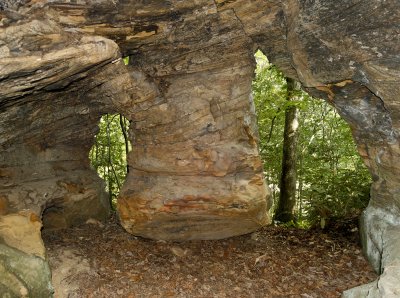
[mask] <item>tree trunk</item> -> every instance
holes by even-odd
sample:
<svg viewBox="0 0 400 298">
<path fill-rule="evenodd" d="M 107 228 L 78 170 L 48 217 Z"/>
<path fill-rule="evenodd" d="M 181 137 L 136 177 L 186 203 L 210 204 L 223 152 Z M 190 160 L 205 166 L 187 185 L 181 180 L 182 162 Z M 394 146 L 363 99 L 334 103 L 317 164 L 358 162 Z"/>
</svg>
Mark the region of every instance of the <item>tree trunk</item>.
<svg viewBox="0 0 400 298">
<path fill-rule="evenodd" d="M 294 218 L 294 208 L 296 201 L 296 181 L 297 183 L 296 170 L 297 147 L 298 141 L 298 115 L 297 106 L 291 105 L 286 109 L 285 116 L 284 138 L 283 147 L 282 172 L 280 184 L 280 199 L 275 214 L 275 220 L 283 222 L 291 222 Z M 294 80 L 287 78 L 287 101 L 293 101 L 297 99 L 294 93 L 296 90 L 296 83 Z"/>
<path fill-rule="evenodd" d="M 129 173 L 128 155 L 129 153 L 129 142 L 128 137 L 125 120 L 123 116 L 120 113 L 119 118 L 121 130 L 123 134 L 125 147 L 125 153 L 126 169 L 126 173 Z"/>
</svg>

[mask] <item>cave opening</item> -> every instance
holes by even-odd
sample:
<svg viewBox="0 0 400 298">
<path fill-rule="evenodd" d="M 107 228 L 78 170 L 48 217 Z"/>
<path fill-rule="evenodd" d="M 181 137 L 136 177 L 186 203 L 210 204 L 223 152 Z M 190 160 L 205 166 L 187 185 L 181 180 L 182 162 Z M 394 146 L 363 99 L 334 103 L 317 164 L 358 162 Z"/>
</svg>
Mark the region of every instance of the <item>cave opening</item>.
<svg viewBox="0 0 400 298">
<path fill-rule="evenodd" d="M 117 198 L 128 173 L 129 173 L 128 154 L 132 149 L 132 145 L 129 138 L 129 126 L 130 122 L 124 115 L 117 113 L 107 113 L 100 118 L 98 126 L 99 129 L 94 138 L 94 142 L 89 152 L 89 158 L 91 167 L 96 171 L 98 175 L 104 182 L 104 188 L 108 196 L 108 200 L 112 210 L 116 210 Z M 129 64 L 129 56 L 121 58 L 125 66 Z"/>
<path fill-rule="evenodd" d="M 230 203 L 233 196 L 215 191 L 216 200 L 194 186 L 189 196 L 182 197 L 170 188 L 191 187 L 182 177 L 193 177 L 192 164 L 197 163 L 202 173 L 214 173 L 203 189 L 213 187 L 212 180 L 232 188 L 263 182 L 255 139 L 247 112 L 252 69 L 252 51 L 256 45 L 266 50 L 287 75 L 299 74 L 299 79 L 313 94 L 330 100 L 351 125 L 360 153 L 373 175 L 372 199 L 362 219 L 365 250 L 376 271 L 383 273 L 375 282 L 350 294 L 376 296 L 398 292 L 399 228 L 399 110 L 399 61 L 397 37 L 399 1 L 366 1 L 362 2 L 316 1 L 181 1 L 111 1 L 70 1 L 66 4 L 49 1 L 6 1 L 1 5 L 1 114 L 0 203 L 1 252 L 0 263 L 0 292 L 10 289 L 11 296 L 50 297 L 28 292 L 21 285 L 30 285 L 35 272 L 31 267 L 26 277 L 13 271 L 7 259 L 21 248 L 35 262 L 37 250 L 29 245 L 41 242 L 25 237 L 39 228 L 41 211 L 45 205 L 44 217 L 55 214 L 72 216 L 94 207 L 102 186 L 96 172 L 90 169 L 88 152 L 94 135 L 93 130 L 101 113 L 130 110 L 135 122 L 135 156 L 131 156 L 133 167 L 119 200 L 127 189 L 127 219 L 137 224 L 137 217 L 154 219 L 149 210 L 170 212 L 178 218 L 184 208 L 190 212 L 195 202 L 209 203 L 211 213 L 228 217 L 240 225 L 246 220 L 238 215 L 250 200 Z M 169 247 L 161 241 L 143 248 L 156 247 L 156 253 L 146 255 L 143 251 L 123 250 L 114 233 L 99 230 L 98 245 L 88 240 L 89 236 L 80 233 L 76 248 L 93 248 L 119 252 L 126 263 L 144 264 L 143 269 L 133 268 L 127 273 L 119 274 L 124 264 L 114 267 L 112 255 L 102 262 L 93 275 L 105 283 L 113 271 L 115 280 L 138 284 L 142 281 L 143 287 L 156 290 L 166 285 L 160 296 L 194 296 L 190 289 L 197 288 L 199 296 L 249 296 L 260 293 L 267 297 L 290 295 L 325 297 L 332 295 L 332 272 L 325 272 L 325 263 L 302 265 L 291 254 L 280 255 L 288 247 L 281 244 L 268 256 L 268 242 L 257 232 L 240 238 L 254 245 L 244 246 L 232 239 L 212 243 L 202 251 L 213 251 L 200 261 L 196 249 L 189 244 Z M 345 155 L 343 150 L 332 150 L 326 145 L 344 145 L 344 133 L 332 138 L 338 116 L 314 100 L 313 111 L 324 118 L 305 130 L 302 120 L 312 123 L 313 115 L 306 117 L 300 106 L 299 139 L 307 135 L 305 149 L 299 152 L 299 177 L 308 177 L 297 182 L 296 224 L 303 222 L 315 211 L 315 225 L 327 229 L 330 219 L 353 209 L 358 197 L 368 202 L 368 188 L 357 183 L 364 175 L 356 160 Z M 327 258 L 344 265 L 336 272 L 351 268 L 346 280 L 354 281 L 355 264 L 353 259 L 335 258 L 340 250 L 306 238 L 294 239 L 289 231 L 277 239 L 301 248 L 300 259 L 313 253 L 310 248 L 324 246 L 315 255 L 326 253 Z M 262 146 L 261 154 L 266 154 L 269 147 L 277 149 L 266 161 L 275 161 L 279 172 L 281 149 L 273 144 L 283 107 L 275 110 L 264 129 L 267 146 Z M 126 72 L 121 66 L 120 52 L 130 54 L 137 59 L 138 75 Z M 138 118 L 134 107 L 136 94 L 144 85 L 153 93 L 142 92 L 144 116 Z M 276 202 L 280 191 L 278 176 L 264 170 Z M 196 127 L 175 121 L 176 115 L 187 117 L 191 108 L 198 110 L 189 115 L 199 119 Z M 176 138 L 168 148 L 164 143 L 173 138 L 172 133 L 185 138 L 179 155 L 173 156 Z M 302 291 L 310 284 L 301 284 L 304 280 L 313 285 L 328 285 L 325 292 Z M 116 295 L 123 297 L 141 291 L 133 286 L 130 291 L 124 291 L 122 283 Z M 293 282 L 290 266 L 301 268 L 299 284 Z M 155 274 L 153 284 L 148 282 L 159 268 L 169 273 L 168 278 Z M 271 271 L 280 273 L 265 283 L 259 283 L 257 277 L 272 276 Z M 145 163 L 153 157 L 166 162 L 152 167 Z M 183 225 L 197 227 L 191 212 Z M 100 284 L 97 292 L 89 290 L 91 296 L 106 297 Z M 21 225 L 14 218 L 20 218 L 28 228 L 26 233 L 19 233 Z M 219 150 L 213 150 L 213 137 L 222 139 Z M 223 279 L 229 293 L 214 285 Z M 175 180 L 164 174 L 173 170 L 179 174 Z M 231 163 L 232 144 L 239 152 Z M 209 255 L 221 256 L 221 263 L 214 262 Z M 165 208 L 165 197 L 176 199 Z M 316 165 L 318 170 L 306 170 L 306 164 Z M 311 276 L 324 276 L 318 284 Z M 192 145 L 193 135 L 203 128 Z M 210 268 L 209 272 L 201 275 L 201 268 Z M 151 133 L 164 128 L 165 134 Z M 219 205 L 218 196 L 228 203 Z M 85 280 L 82 288 L 93 284 Z M 169 122 L 173 124 L 163 126 L 158 122 Z M 102 235 L 112 235 L 105 242 Z M 143 132 L 143 155 L 140 149 Z M 222 181 L 227 174 L 234 178 Z M 74 242 L 66 237 L 65 245 Z M 111 272 L 104 274 L 103 268 L 109 268 Z M 164 225 L 153 221 L 156 228 Z M 27 268 L 22 262 L 17 269 Z M 270 290 L 276 284 L 282 288 Z M 246 260 L 241 257 L 250 251 Z M 163 267 L 169 261 L 171 268 Z M 286 262 L 273 263 L 275 259 Z"/>
<path fill-rule="evenodd" d="M 337 296 L 344 290 L 376 277 L 363 258 L 359 247 L 341 238 L 337 239 L 328 234 L 315 233 L 311 230 L 292 229 L 284 227 L 268 227 L 246 235 L 215 241 L 168 242 L 147 240 L 127 233 L 116 218 L 111 218 L 106 225 L 98 221 L 88 221 L 83 225 L 64 230 L 43 234 L 54 276 L 53 282 L 58 291 L 101 297 L 115 295 L 127 297 L 133 293 L 141 293 L 145 296 L 187 296 L 200 297 L 217 295 L 250 296 L 256 291 L 270 297 L 277 294 L 284 295 L 293 292 L 329 297 Z M 298 223 L 303 223 L 303 228 L 312 208 L 336 207 L 336 197 L 326 195 L 333 192 L 340 193 L 340 187 L 346 190 L 346 184 L 337 185 L 343 169 L 333 167 L 341 164 L 341 158 L 356 163 L 355 157 L 345 157 L 344 153 L 355 144 L 350 145 L 332 160 L 320 155 L 324 152 L 336 152 L 329 146 L 338 145 L 352 137 L 335 138 L 334 133 L 322 124 L 334 123 L 340 126 L 344 125 L 332 109 L 322 101 L 312 99 L 309 110 L 302 110 L 303 121 L 298 121 L 306 144 L 300 157 L 312 159 L 306 165 L 322 165 L 317 170 L 305 172 L 315 180 L 304 180 L 301 193 L 308 195 L 295 208 Z M 261 71 L 262 63 L 269 72 L 274 67 L 263 60 L 256 69 L 256 77 L 253 83 L 253 91 L 260 132 L 260 152 L 264 162 L 264 172 L 276 203 L 279 196 L 279 171 L 283 139 L 284 108 L 288 105 L 278 106 L 281 97 L 286 94 L 285 78 L 275 69 L 278 83 L 266 82 L 272 77 L 258 76 L 257 71 Z M 123 179 L 115 180 L 119 173 L 124 177 L 129 168 L 126 163 L 126 153 L 133 148 L 126 142 L 122 127 L 127 131 L 129 121 L 118 114 L 104 114 L 100 120 L 98 133 L 89 154 L 91 165 L 105 182 L 110 199 L 114 203 Z M 315 216 L 317 225 L 328 224 L 329 218 L 319 213 Z M 327 182 L 316 188 L 315 182 L 320 182 L 331 173 Z M 351 203 L 346 200 L 339 208 Z M 328 188 L 329 184 L 337 187 L 333 190 Z M 265 86 L 274 91 L 267 92 Z M 114 180 L 110 186 L 109 177 Z M 242 284 L 244 279 L 244 286 L 230 286 Z M 327 282 L 325 276 L 331 276 Z M 358 169 L 355 165 L 352 170 Z"/>
<path fill-rule="evenodd" d="M 104 114 L 99 121 L 99 130 L 94 139 L 94 143 L 89 152 L 89 157 L 92 168 L 95 169 L 99 177 L 103 179 L 105 191 L 107 192 L 109 201 L 112 209 L 116 209 L 117 198 L 127 175 L 129 172 L 128 155 L 132 148 L 129 138 L 129 120 L 121 114 Z"/>
<path fill-rule="evenodd" d="M 73 165 L 72 169 L 65 175 L 66 169 L 54 163 L 53 169 L 55 177 L 55 190 L 44 193 L 45 196 L 51 197 L 41 208 L 41 217 L 44 230 L 52 231 L 77 226 L 91 220 L 102 222 L 108 220 L 110 209 L 116 211 L 116 201 L 129 169 L 127 157 L 132 148 L 129 138 L 129 120 L 121 114 L 105 114 L 98 120 L 98 124 L 93 123 L 93 140 L 86 146 L 84 156 L 77 155 L 73 158 L 82 158 Z M 66 175 L 61 180 L 56 176 Z"/>
<path fill-rule="evenodd" d="M 323 100 L 314 98 L 305 92 L 297 84 L 292 92 L 293 98 L 289 99 L 289 81 L 277 67 L 270 63 L 268 59 L 261 51 L 257 51 L 255 55 L 257 65 L 253 82 L 253 96 L 258 120 L 260 152 L 264 167 L 264 175 L 272 194 L 273 206 L 270 210 L 271 216 L 278 221 L 282 221 L 278 214 L 282 209 L 282 201 L 289 196 L 292 204 L 285 209 L 293 214 L 283 221 L 301 227 L 316 227 L 324 229 L 339 222 L 344 223 L 343 227 L 354 234 L 358 234 L 358 217 L 368 204 L 371 181 L 371 175 L 360 157 L 349 126 L 332 106 Z M 283 172 L 287 172 L 288 162 L 283 163 L 283 155 L 289 151 L 288 147 L 292 148 L 292 156 L 285 155 L 286 159 L 290 158 L 295 159 L 289 162 L 293 182 L 290 191 L 281 187 L 284 176 Z M 291 138 L 285 139 L 285 128 L 289 124 Z M 295 111 L 291 115 L 289 110 Z"/>
<path fill-rule="evenodd" d="M 371 281 L 375 277 L 363 258 L 359 246 L 342 238 L 336 239 L 326 232 L 335 218 L 357 215 L 368 204 L 369 176 L 358 155 L 348 126 L 325 101 L 314 99 L 299 90 L 296 94 L 299 98 L 295 104 L 288 104 L 285 98 L 287 82 L 282 73 L 260 52 L 256 54 L 257 65 L 256 74 L 253 83 L 253 96 L 258 119 L 260 146 L 260 153 L 264 166 L 264 175 L 271 190 L 274 204 L 270 210 L 272 218 L 279 200 L 285 114 L 286 108 L 294 106 L 299 110 L 299 152 L 296 203 L 294 207 L 295 220 L 284 227 L 268 227 L 247 235 L 209 242 L 184 242 L 180 243 L 148 240 L 126 233 L 115 215 L 108 219 L 107 224 L 91 219 L 78 226 L 67 229 L 43 233 L 54 277 L 53 282 L 58 292 L 75 293 L 79 291 L 86 294 L 90 292 L 100 297 L 105 293 L 126 296 L 134 292 L 141 292 L 147 295 L 164 296 L 169 293 L 176 295 L 210 296 L 216 293 L 215 283 L 224 290 L 226 283 L 240 284 L 240 279 L 259 280 L 258 291 L 265 285 L 274 282 L 282 295 L 294 290 L 284 286 L 284 279 L 291 280 L 298 286 L 320 296 L 327 290 L 309 285 L 308 280 L 324 280 L 327 275 L 332 276 L 329 286 L 336 288 L 328 295 L 335 295 L 348 288 L 358 285 L 363 277 Z M 127 156 L 132 147 L 129 132 L 129 121 L 122 114 L 103 114 L 99 122 L 99 131 L 95 136 L 93 145 L 88 154 L 91 166 L 104 181 L 103 187 L 108 195 L 108 201 L 115 210 L 117 197 L 129 170 Z M 252 296 L 250 287 L 236 288 L 230 294 L 236 293 L 240 296 Z M 45 210 L 44 217 L 62 212 L 57 203 Z M 348 267 L 349 262 L 362 274 L 350 283 L 345 283 L 354 270 Z M 353 239 L 358 232 L 353 220 L 349 234 Z M 325 232 L 301 229 L 294 230 L 292 226 L 303 228 L 316 226 Z M 165 286 L 179 280 L 180 287 L 171 290 Z M 269 281 L 270 271 L 281 272 L 282 281 L 277 273 Z M 272 291 L 263 288 L 265 295 L 273 295 Z M 162 270 L 170 271 L 173 277 L 166 276 Z M 279 261 L 288 259 L 293 260 L 287 264 Z M 217 274 L 224 275 L 223 279 L 216 278 Z M 208 249 L 214 253 L 204 253 Z"/>
</svg>

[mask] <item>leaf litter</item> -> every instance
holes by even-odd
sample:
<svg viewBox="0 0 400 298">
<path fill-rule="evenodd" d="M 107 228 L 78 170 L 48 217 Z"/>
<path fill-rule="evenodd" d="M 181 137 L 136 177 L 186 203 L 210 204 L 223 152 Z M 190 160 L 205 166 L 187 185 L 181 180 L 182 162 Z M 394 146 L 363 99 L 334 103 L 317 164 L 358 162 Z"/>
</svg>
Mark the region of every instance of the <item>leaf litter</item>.
<svg viewBox="0 0 400 298">
<path fill-rule="evenodd" d="M 53 281 L 56 291 L 56 298 L 95 297 L 232 297 L 340 297 L 344 290 L 373 281 L 377 276 L 362 255 L 356 231 L 351 235 L 337 231 L 323 233 L 318 230 L 303 230 L 283 227 L 269 226 L 250 234 L 219 240 L 179 242 L 156 241 L 133 236 L 125 231 L 113 216 L 105 225 L 99 224 L 92 220 L 81 226 L 57 231 L 43 231 L 43 237 L 53 274 Z"/>
</svg>

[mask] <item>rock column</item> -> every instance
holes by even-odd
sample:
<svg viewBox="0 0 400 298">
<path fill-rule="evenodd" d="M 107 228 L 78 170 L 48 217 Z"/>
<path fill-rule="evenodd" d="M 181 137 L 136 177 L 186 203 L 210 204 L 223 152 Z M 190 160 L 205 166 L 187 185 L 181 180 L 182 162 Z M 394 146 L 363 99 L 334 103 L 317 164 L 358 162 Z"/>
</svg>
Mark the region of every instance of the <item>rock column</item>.
<svg viewBox="0 0 400 298">
<path fill-rule="evenodd" d="M 118 201 L 118 209 L 123 226 L 133 234 L 155 239 L 174 240 L 209 239 L 218 239 L 250 232 L 268 223 L 268 192 L 263 177 L 262 166 L 257 147 L 258 140 L 255 113 L 251 96 L 251 84 L 254 68 L 253 53 L 246 46 L 249 41 L 240 30 L 234 40 L 210 40 L 208 45 L 193 45 L 194 51 L 185 50 L 168 66 L 159 61 L 151 66 L 142 64 L 143 71 L 151 72 L 160 91 L 158 97 L 153 106 L 132 115 L 131 132 L 133 149 L 129 157 L 130 171 Z M 214 25 L 219 31 L 228 18 L 234 17 L 231 12 L 226 12 Z M 192 27 L 189 20 L 182 30 L 185 35 L 185 26 L 199 31 L 203 27 Z M 147 59 L 141 57 L 140 61 L 151 61 L 151 57 Z M 133 64 L 139 56 L 132 56 Z M 208 28 L 211 35 L 214 28 Z"/>
</svg>

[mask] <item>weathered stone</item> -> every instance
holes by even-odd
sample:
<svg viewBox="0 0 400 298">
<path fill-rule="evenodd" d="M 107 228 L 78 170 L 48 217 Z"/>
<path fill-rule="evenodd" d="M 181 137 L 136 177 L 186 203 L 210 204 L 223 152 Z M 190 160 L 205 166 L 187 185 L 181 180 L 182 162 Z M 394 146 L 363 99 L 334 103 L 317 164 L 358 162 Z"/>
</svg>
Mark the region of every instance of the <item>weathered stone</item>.
<svg viewBox="0 0 400 298">
<path fill-rule="evenodd" d="M 9 246 L 13 247 L 27 254 L 32 254 L 45 259 L 45 252 L 41 238 L 40 230 L 42 226 L 40 220 L 35 213 L 25 212 L 21 212 L 18 214 L 11 214 L 0 217 L 0 236 L 3 242 Z"/>
<path fill-rule="evenodd" d="M 363 229 L 362 233 L 364 242 L 363 245 L 367 252 L 370 260 L 381 260 L 381 262 L 372 263 L 376 271 L 382 275 L 377 280 L 369 284 L 364 285 L 345 291 L 342 296 L 345 298 L 351 298 L 366 297 L 370 298 L 381 297 L 400 297 L 400 291 L 399 285 L 400 275 L 400 233 L 399 224 L 395 225 L 392 223 L 399 222 L 399 219 L 388 220 L 384 218 L 392 217 L 382 210 L 369 206 L 363 217 Z M 378 234 L 374 231 L 378 229 L 384 231 L 382 234 Z"/>
<path fill-rule="evenodd" d="M 118 207 L 122 223 L 129 232 L 151 238 L 174 240 L 201 239 L 217 239 L 249 232 L 267 223 L 267 191 L 262 176 L 262 167 L 257 148 L 257 133 L 255 127 L 255 116 L 249 97 L 253 72 L 253 59 L 243 45 L 247 40 L 244 35 L 241 42 L 238 37 L 235 44 L 219 45 L 215 52 L 207 53 L 207 58 L 199 58 L 200 66 L 184 55 L 179 65 L 186 69 L 192 69 L 197 72 L 187 75 L 176 74 L 162 80 L 167 86 L 160 95 L 162 99 L 155 105 L 146 110 L 128 116 L 133 120 L 132 130 L 134 137 L 132 144 L 134 148 L 129 157 L 129 163 L 132 168 L 119 198 Z M 226 52 L 236 52 L 239 56 L 234 63 L 224 66 L 220 65 Z"/>
<path fill-rule="evenodd" d="M 0 182 L 3 214 L 25 209 L 34 210 L 39 217 L 46 210 L 45 225 L 49 227 L 64 227 L 86 221 L 90 217 L 102 219 L 106 217 L 109 207 L 101 180 L 89 166 L 88 154 L 94 135 L 98 130 L 97 123 L 101 113 L 101 106 L 87 91 L 109 80 L 109 73 L 118 73 L 117 69 L 122 69 L 126 72 L 121 63 L 110 63 L 119 57 L 118 47 L 112 41 L 99 37 L 77 36 L 63 31 L 54 22 L 29 19 L 26 23 L 1 29 L 0 36 L 7 47 L 18 48 L 18 52 L 9 51 L 0 61 L 2 73 L 1 88 L 1 130 L 3 136 L 0 141 L 2 147 Z M 37 36 L 36 46 L 28 41 Z M 103 63 L 111 66 L 98 69 Z M 71 93 L 58 91 L 67 88 Z M 105 107 L 110 100 L 102 100 Z M 96 72 L 98 80 L 92 78 Z"/>
<path fill-rule="evenodd" d="M 45 255 L 45 251 L 41 236 L 40 230 L 42 226 L 40 220 L 35 213 L 25 211 L 17 214 L 11 214 L 0 217 L 0 290 L 3 297 L 51 297 L 53 292 L 51 284 L 51 277 L 50 270 Z"/>
<path fill-rule="evenodd" d="M 106 29 L 117 20 L 104 18 L 104 26 L 96 23 L 109 13 L 108 6 L 50 3 L 47 7 L 49 20 L 29 18 L 25 23 L 6 27 L 3 36 L 7 48 L 15 44 L 23 54 L 16 57 L 11 51 L 4 51 L 5 60 L 4 76 L 13 78 L 3 80 L 5 105 L 9 104 L 20 114 L 20 109 L 15 108 L 19 98 L 33 102 L 39 95 L 46 108 L 24 105 L 27 114 L 45 112 L 52 119 L 41 118 L 34 133 L 47 125 L 46 134 L 30 137 L 29 133 L 23 135 L 23 147 L 14 140 L 9 140 L 12 151 L 4 159 L 15 160 L 39 159 L 45 169 L 35 168 L 35 173 L 24 173 L 19 184 L 7 190 L 4 195 L 12 207 L 19 203 L 24 207 L 44 212 L 44 222 L 46 227 L 64 227 L 79 221 L 86 216 L 85 212 L 77 212 L 83 204 L 94 206 L 96 193 L 102 194 L 88 178 L 93 176 L 88 170 L 87 152 L 95 132 L 98 115 L 107 111 L 119 111 L 131 120 L 134 150 L 130 162 L 133 169 L 127 179 L 128 194 L 123 191 L 121 197 L 121 220 L 127 228 L 132 225 L 124 222 L 133 221 L 139 234 L 138 218 L 144 218 L 137 212 L 129 214 L 128 210 L 133 208 L 153 215 L 148 225 L 161 227 L 172 216 L 175 226 L 168 229 L 173 233 L 165 238 L 188 239 L 171 231 L 189 227 L 183 213 L 181 224 L 176 218 L 177 206 L 187 204 L 187 198 L 191 198 L 191 216 L 205 219 L 209 214 L 211 221 L 221 221 L 221 229 L 212 236 L 209 227 L 203 226 L 208 238 L 219 238 L 248 232 L 267 223 L 267 191 L 262 179 L 262 168 L 256 145 L 255 115 L 249 97 L 254 65 L 251 49 L 247 48 L 250 40 L 242 29 L 240 21 L 231 10 L 217 11 L 215 4 L 205 1 L 196 5 L 199 9 L 198 17 L 191 17 L 193 6 L 177 2 L 169 7 L 154 2 L 154 13 L 160 13 L 159 24 L 131 30 L 124 28 Z M 123 35 L 127 37 L 115 39 L 123 50 L 129 49 L 133 63 L 128 76 L 121 72 L 116 48 L 111 41 L 87 35 L 88 32 Z M 155 27 L 157 33 L 165 34 L 167 41 L 164 51 L 172 56 L 166 64 L 160 55 L 152 53 L 160 44 L 160 39 L 146 41 L 142 45 L 138 40 L 152 38 Z M 171 214 L 168 203 L 162 212 L 162 205 L 155 209 L 132 207 L 140 203 L 139 197 L 154 207 L 160 196 L 163 200 L 173 200 L 176 206 Z M 170 22 L 170 12 L 175 9 L 189 16 L 181 19 L 182 23 L 167 30 L 165 22 Z M 46 38 L 36 38 L 37 49 L 19 39 L 23 36 L 28 39 L 39 33 Z M 187 185 L 185 190 L 178 184 L 176 191 L 167 191 L 169 178 Z M 40 187 L 38 181 L 32 186 L 23 179 L 36 174 L 45 185 Z M 181 46 L 185 38 L 200 37 L 192 42 L 192 48 Z M 135 184 L 142 177 L 146 177 L 147 185 L 141 190 Z M 189 238 L 203 238 L 198 228 Z M 69 162 L 59 165 L 57 160 L 61 154 Z M 149 47 L 148 51 L 136 52 L 136 46 Z M 143 14 L 137 18 L 152 19 L 154 14 Z M 52 167 L 69 169 L 52 171 L 48 169 L 50 161 Z M 155 238 L 156 231 L 147 231 L 146 236 Z M 43 53 L 50 52 L 38 60 L 36 52 Z M 156 194 L 149 193 L 145 188 L 158 189 Z M 132 7 L 124 17 L 131 19 Z M 73 134 L 74 129 L 82 130 L 79 136 Z M 10 173 L 18 171 L 5 164 Z M 36 7 L 24 6 L 32 13 Z M 57 107 L 49 110 L 48 101 Z M 205 181 L 200 183 L 192 177 L 199 177 Z M 246 224 L 240 224 L 236 218 L 242 218 Z M 19 64 L 21 60 L 28 61 L 23 67 Z M 89 50 L 95 54 L 86 59 Z M 9 108 L 7 115 L 9 119 L 13 116 Z M 159 210 L 163 219 L 157 222 Z M 64 122 L 72 123 L 78 123 L 77 128 Z M 28 194 L 29 200 L 19 199 Z M 118 73 L 109 74 L 108 68 Z M 96 24 L 92 24 L 95 12 Z M 27 28 L 35 28 L 26 34 Z M 44 71 L 32 71 L 45 67 Z M 54 173 L 61 179 L 54 179 Z"/>
<path fill-rule="evenodd" d="M 198 238 L 213 239 L 248 232 L 267 222 L 268 197 L 257 151 L 257 138 L 254 115 L 249 98 L 254 63 L 252 53 L 259 47 L 288 76 L 298 79 L 308 91 L 329 101 L 350 124 L 360 152 L 374 179 L 370 205 L 365 213 L 363 223 L 365 250 L 372 264 L 383 273 L 379 288 L 380 294 L 388 297 L 397 291 L 396 285 L 389 282 L 398 272 L 398 251 L 392 241 L 399 233 L 400 195 L 399 138 L 400 114 L 399 110 L 400 44 L 398 30 L 400 2 L 396 0 L 378 1 L 216 0 L 180 1 L 37 0 L 33 1 L 2 1 L 0 8 L 0 217 L 26 209 L 33 210 L 50 227 L 62 227 L 81 222 L 90 217 L 104 217 L 108 209 L 101 182 L 89 165 L 87 155 L 97 129 L 97 122 L 102 114 L 120 112 L 131 120 L 131 142 L 135 148 L 129 156 L 130 171 L 118 202 L 121 221 L 129 232 L 153 238 L 181 240 Z M 130 65 L 126 68 L 121 61 L 121 56 L 130 56 Z"/>
</svg>

